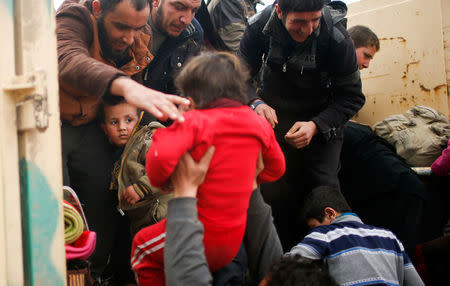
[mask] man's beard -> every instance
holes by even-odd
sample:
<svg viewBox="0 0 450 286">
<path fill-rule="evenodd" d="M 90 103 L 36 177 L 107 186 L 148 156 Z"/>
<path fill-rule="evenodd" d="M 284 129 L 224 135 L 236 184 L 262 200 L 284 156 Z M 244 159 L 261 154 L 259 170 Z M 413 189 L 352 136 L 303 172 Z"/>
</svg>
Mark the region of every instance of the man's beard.
<svg viewBox="0 0 450 286">
<path fill-rule="evenodd" d="M 164 28 L 162 24 L 163 20 L 163 5 L 160 5 L 157 10 L 155 15 L 154 19 L 152 19 L 153 24 L 156 29 L 158 29 L 158 31 L 164 35 L 168 35 Z"/>
<path fill-rule="evenodd" d="M 114 52 L 110 46 L 109 43 L 109 39 L 104 23 L 104 17 L 102 16 L 98 19 L 97 23 L 98 29 L 98 35 L 101 48 L 102 56 L 115 62 L 117 66 L 121 66 L 127 62 L 128 62 L 128 53 L 129 47 L 119 53 Z"/>
</svg>

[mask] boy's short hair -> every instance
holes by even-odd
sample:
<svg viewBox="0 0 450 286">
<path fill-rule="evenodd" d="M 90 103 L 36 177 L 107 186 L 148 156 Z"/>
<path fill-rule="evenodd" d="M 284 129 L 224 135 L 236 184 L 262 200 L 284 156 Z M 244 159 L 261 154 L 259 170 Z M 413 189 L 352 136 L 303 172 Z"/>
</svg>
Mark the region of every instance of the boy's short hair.
<svg viewBox="0 0 450 286">
<path fill-rule="evenodd" d="M 175 85 L 184 96 L 191 97 L 194 101 L 197 109 L 204 109 L 212 102 L 221 98 L 227 98 L 236 100 L 244 104 L 248 102 L 246 81 L 249 77 L 249 73 L 247 69 L 236 56 L 226 52 L 204 52 L 199 55 L 191 59 L 179 73 L 175 80 Z"/>
<path fill-rule="evenodd" d="M 278 0 L 278 5 L 281 10 L 284 14 L 282 15 L 286 15 L 290 12 L 313 12 L 318 11 L 322 9 L 324 5 L 324 0 Z"/>
<path fill-rule="evenodd" d="M 305 220 L 313 218 L 319 221 L 319 222 L 323 222 L 324 216 L 325 215 L 324 211 L 326 207 L 331 207 L 336 211 L 340 213 L 350 212 L 351 208 L 342 194 L 338 188 L 329 186 L 320 186 L 313 189 L 306 197 L 303 203 L 302 208 L 302 218 Z"/>
<path fill-rule="evenodd" d="M 300 285 L 323 286 L 338 285 L 330 275 L 327 266 L 323 261 L 316 261 L 304 258 L 297 254 L 298 255 L 291 255 L 285 256 L 272 266 L 269 276 L 267 286 L 295 286 Z"/>
<path fill-rule="evenodd" d="M 99 107 L 98 115 L 97 117 L 100 123 L 105 123 L 105 108 L 113 106 L 124 103 L 127 103 L 124 97 L 120 96 L 108 95 L 102 96 L 102 100 Z M 141 110 L 138 108 L 136 108 L 137 115 L 141 114 Z"/>
<path fill-rule="evenodd" d="M 378 50 L 379 52 L 380 46 L 379 40 L 377 36 L 372 30 L 365 26 L 359 25 L 352 27 L 348 29 L 348 32 L 353 41 L 355 48 L 366 47 L 370 47 L 375 46 L 377 52 Z"/>
</svg>

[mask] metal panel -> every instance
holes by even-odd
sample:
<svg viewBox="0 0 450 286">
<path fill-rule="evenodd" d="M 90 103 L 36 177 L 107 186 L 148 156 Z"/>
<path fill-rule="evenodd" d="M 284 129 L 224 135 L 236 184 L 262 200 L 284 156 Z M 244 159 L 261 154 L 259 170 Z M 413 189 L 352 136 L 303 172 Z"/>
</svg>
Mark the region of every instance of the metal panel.
<svg viewBox="0 0 450 286">
<path fill-rule="evenodd" d="M 402 113 L 411 107 L 417 105 L 425 105 L 436 109 L 448 116 L 449 110 L 443 39 L 441 0 L 363 0 L 349 5 L 349 20 L 348 27 L 359 24 L 370 27 L 380 38 L 381 49 L 375 56 L 369 68 L 361 72 L 363 83 L 363 90 L 366 97 L 366 104 L 355 118 L 357 121 L 368 124 L 373 124 L 389 115 Z"/>
<path fill-rule="evenodd" d="M 441 10 L 442 20 L 443 36 L 444 44 L 445 66 L 446 66 L 447 88 L 448 95 L 450 92 L 449 86 L 450 84 L 450 17 L 447 16 L 450 15 L 450 0 L 442 0 L 441 2 L 442 12 Z M 450 114 L 450 98 L 448 101 L 448 106 L 449 112 Z"/>
<path fill-rule="evenodd" d="M 14 98 L 4 93 L 3 88 L 14 76 L 14 49 L 13 0 L 0 0 L 0 25 L 2 28 L 2 43 L 0 47 L 0 129 L 2 133 L 0 137 L 0 285 L 24 285 L 23 274 L 22 242 L 19 173 L 18 156 L 18 144 L 16 124 L 16 106 Z"/>
<path fill-rule="evenodd" d="M 19 144 L 22 203 L 23 234 L 25 285 L 65 285 L 65 275 L 64 229 L 62 203 L 62 184 L 60 130 L 57 77 L 57 65 L 54 10 L 51 0 L 40 1 L 24 0 L 15 0 L 16 36 L 16 71 L 21 77 L 17 79 L 16 88 L 28 88 L 33 91 L 17 109 L 18 118 Z"/>
</svg>

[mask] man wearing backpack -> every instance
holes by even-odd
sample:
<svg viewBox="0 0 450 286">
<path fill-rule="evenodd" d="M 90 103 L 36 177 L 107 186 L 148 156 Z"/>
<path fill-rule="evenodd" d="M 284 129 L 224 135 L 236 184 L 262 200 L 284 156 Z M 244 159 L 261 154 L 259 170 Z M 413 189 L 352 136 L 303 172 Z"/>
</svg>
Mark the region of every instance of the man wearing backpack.
<svg viewBox="0 0 450 286">
<path fill-rule="evenodd" d="M 302 236 L 306 231 L 299 223 L 295 224 L 297 210 L 307 192 L 320 185 L 325 185 L 338 187 L 339 158 L 343 139 L 343 125 L 363 106 L 365 99 L 361 89 L 361 83 L 354 46 L 346 30 L 346 4 L 336 0 L 324 6 L 324 0 L 281 0 L 250 19 L 239 48 L 238 54 L 249 65 L 252 75 L 258 78 L 258 92 L 251 97 L 250 106 L 259 114 L 267 118 L 273 127 L 287 160 L 287 170 L 283 178 L 276 183 L 261 187 L 266 199 L 272 204 L 276 224 L 285 250 L 290 249 Z"/>
</svg>

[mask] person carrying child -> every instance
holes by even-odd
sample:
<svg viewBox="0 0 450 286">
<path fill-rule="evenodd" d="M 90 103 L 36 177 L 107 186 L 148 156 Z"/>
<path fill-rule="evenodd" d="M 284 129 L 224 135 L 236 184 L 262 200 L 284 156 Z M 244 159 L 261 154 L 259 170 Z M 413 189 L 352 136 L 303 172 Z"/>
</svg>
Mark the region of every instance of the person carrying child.
<svg viewBox="0 0 450 286">
<path fill-rule="evenodd" d="M 285 159 L 269 123 L 262 117 L 256 114 L 247 106 L 246 87 L 248 73 L 237 57 L 225 52 L 214 53 L 208 52 L 192 59 L 179 74 L 175 82 L 182 94 L 191 100 L 191 110 L 184 114 L 185 122 L 181 123 L 176 122 L 168 128 L 158 129 L 153 136 L 153 143 L 147 154 L 146 169 L 152 186 L 157 187 L 167 186 L 170 182 L 170 177 L 180 158 L 188 151 L 197 162 L 211 145 L 215 147 L 215 152 L 204 182 L 199 189 L 197 197 L 198 219 L 203 223 L 205 230 L 204 240 L 205 252 L 210 270 L 214 272 L 229 264 L 237 254 L 241 246 L 246 226 L 247 210 L 252 191 L 258 156 L 262 156 L 265 168 L 258 176 L 258 184 L 276 180 L 282 176 L 285 170 Z M 131 264 L 141 285 L 165 285 L 163 253 L 166 219 L 137 233 L 133 241 Z"/>
<path fill-rule="evenodd" d="M 140 229 L 153 224 L 166 217 L 167 213 L 167 202 L 172 198 L 172 194 L 161 193 L 151 188 L 145 169 L 145 157 L 148 150 L 152 143 L 152 135 L 156 129 L 164 126 L 157 122 L 152 122 L 146 125 L 142 121 L 143 112 L 134 106 L 126 102 L 123 97 L 105 97 L 103 101 L 100 115 L 102 120 L 101 127 L 108 138 L 111 144 L 117 147 L 116 155 L 117 159 L 114 166 L 112 179 L 110 189 L 118 192 L 118 210 L 123 214 L 124 210 L 130 221 L 131 236 L 134 236 Z"/>
</svg>

